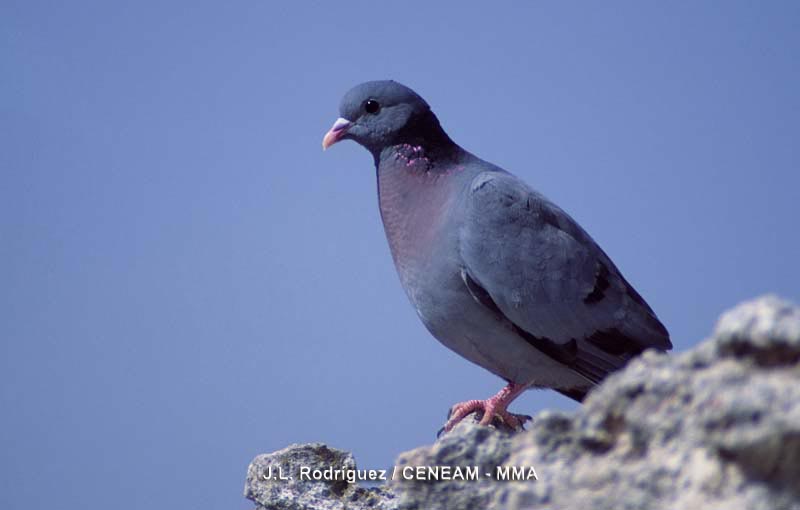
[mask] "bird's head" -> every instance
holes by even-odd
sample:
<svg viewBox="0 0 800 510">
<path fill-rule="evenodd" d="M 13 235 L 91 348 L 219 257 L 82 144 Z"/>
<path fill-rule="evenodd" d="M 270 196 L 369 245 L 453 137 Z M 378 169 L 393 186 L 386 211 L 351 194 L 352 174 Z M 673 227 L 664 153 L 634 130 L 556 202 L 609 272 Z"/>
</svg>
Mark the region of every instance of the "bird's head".
<svg viewBox="0 0 800 510">
<path fill-rule="evenodd" d="M 354 87 L 345 94 L 340 105 L 340 116 L 323 138 L 322 147 L 326 149 L 341 140 L 352 139 L 369 150 L 374 154 L 378 154 L 386 147 L 420 138 L 424 138 L 426 134 L 443 134 L 437 120 L 426 101 L 410 88 L 391 80 L 365 82 Z"/>
</svg>

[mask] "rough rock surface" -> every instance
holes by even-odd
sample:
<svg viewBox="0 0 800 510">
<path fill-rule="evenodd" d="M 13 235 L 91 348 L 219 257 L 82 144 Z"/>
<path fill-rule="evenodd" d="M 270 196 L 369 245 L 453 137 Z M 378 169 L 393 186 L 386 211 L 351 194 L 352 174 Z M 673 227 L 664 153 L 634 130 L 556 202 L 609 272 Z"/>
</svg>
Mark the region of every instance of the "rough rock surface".
<svg viewBox="0 0 800 510">
<path fill-rule="evenodd" d="M 275 510 L 338 509 L 353 509 L 368 508 L 376 510 L 387 510 L 396 508 L 393 494 L 385 488 L 364 488 L 355 483 L 350 483 L 344 474 L 346 470 L 353 472 L 356 468 L 355 460 L 350 453 L 328 447 L 320 442 L 300 445 L 296 444 L 272 453 L 259 455 L 251 463 L 248 469 L 244 495 L 264 509 Z M 314 472 L 301 473 L 304 467 Z M 312 479 L 319 474 L 319 480 Z"/>
<path fill-rule="evenodd" d="M 491 508 L 514 509 L 686 509 L 707 508 L 800 510 L 800 308 L 770 296 L 743 304 L 722 316 L 712 337 L 687 353 L 668 355 L 647 352 L 594 390 L 575 414 L 544 412 L 537 416 L 527 432 L 512 434 L 467 420 L 435 443 L 402 454 L 396 462 L 396 476 L 382 487 L 368 489 L 342 481 L 263 480 L 267 465 L 296 473 L 301 465 L 324 470 L 332 465 L 356 469 L 352 455 L 319 444 L 299 445 L 256 458 L 249 468 L 245 495 L 263 509 L 478 509 Z M 416 466 L 452 466 L 450 477 L 455 477 L 456 467 L 477 469 L 478 480 L 407 480 L 401 475 Z M 538 477 L 522 481 L 498 481 L 497 466 L 522 468 L 517 472 Z"/>
</svg>

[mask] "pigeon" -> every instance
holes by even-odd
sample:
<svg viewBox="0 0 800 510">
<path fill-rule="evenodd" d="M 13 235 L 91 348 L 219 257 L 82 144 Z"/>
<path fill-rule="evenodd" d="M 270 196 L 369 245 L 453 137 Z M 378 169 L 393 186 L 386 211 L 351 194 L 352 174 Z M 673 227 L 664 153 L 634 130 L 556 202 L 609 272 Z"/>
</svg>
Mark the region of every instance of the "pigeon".
<svg viewBox="0 0 800 510">
<path fill-rule="evenodd" d="M 345 93 L 340 105 L 340 116 L 323 138 L 323 150 L 340 141 L 353 140 L 371 152 L 376 169 L 380 213 L 393 260 L 403 288 L 427 330 L 447 348 L 505 380 L 507 385 L 490 399 L 465 401 L 453 406 L 443 430 L 447 432 L 468 415 L 478 412 L 482 426 L 499 420 L 511 429 L 521 429 L 528 417 L 510 413 L 507 406 L 526 389 L 551 388 L 581 403 L 590 389 L 648 348 L 663 351 L 673 348 L 667 329 L 602 249 L 571 216 L 513 174 L 462 149 L 446 133 L 427 102 L 412 89 L 392 80 L 364 82 Z"/>
</svg>

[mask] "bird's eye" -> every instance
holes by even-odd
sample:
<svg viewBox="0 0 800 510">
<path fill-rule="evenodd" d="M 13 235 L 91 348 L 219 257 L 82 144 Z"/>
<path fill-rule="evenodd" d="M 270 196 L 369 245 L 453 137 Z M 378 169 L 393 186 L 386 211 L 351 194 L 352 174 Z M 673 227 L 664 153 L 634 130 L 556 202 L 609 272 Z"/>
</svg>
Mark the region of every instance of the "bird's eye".
<svg viewBox="0 0 800 510">
<path fill-rule="evenodd" d="M 372 99 L 368 100 L 367 100 L 364 106 L 366 112 L 372 114 L 376 114 L 380 109 L 380 104 L 376 101 Z"/>
</svg>

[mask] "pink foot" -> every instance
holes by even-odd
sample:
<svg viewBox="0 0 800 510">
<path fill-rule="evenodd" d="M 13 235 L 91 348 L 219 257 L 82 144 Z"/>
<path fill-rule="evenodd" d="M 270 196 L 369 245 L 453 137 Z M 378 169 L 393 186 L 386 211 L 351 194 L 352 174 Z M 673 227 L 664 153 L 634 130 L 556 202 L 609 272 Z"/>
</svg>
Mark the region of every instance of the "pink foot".
<svg viewBox="0 0 800 510">
<path fill-rule="evenodd" d="M 480 421 L 480 425 L 489 425 L 498 416 L 507 426 L 515 430 L 521 430 L 525 422 L 531 418 L 527 416 L 508 413 L 507 408 L 514 399 L 525 390 L 527 386 L 510 383 L 494 396 L 485 400 L 472 400 L 456 404 L 452 407 L 448 420 L 443 429 L 444 432 L 449 432 L 461 421 L 470 414 L 477 411 L 482 411 L 483 415 Z"/>
</svg>

